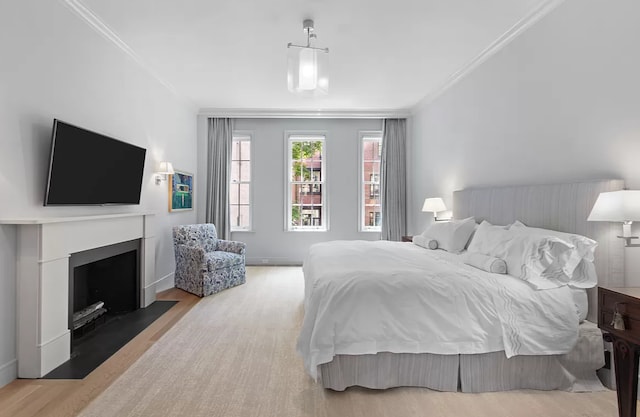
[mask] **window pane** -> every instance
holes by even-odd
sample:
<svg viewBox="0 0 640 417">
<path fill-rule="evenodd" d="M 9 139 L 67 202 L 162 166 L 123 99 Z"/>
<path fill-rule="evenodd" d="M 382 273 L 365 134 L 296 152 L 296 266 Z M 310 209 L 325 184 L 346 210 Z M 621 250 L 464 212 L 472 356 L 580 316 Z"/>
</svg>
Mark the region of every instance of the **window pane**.
<svg viewBox="0 0 640 417">
<path fill-rule="evenodd" d="M 364 140 L 363 145 L 363 159 L 366 160 L 372 160 L 376 158 L 377 154 L 376 144 L 374 141 L 370 140 Z"/>
<path fill-rule="evenodd" d="M 322 165 L 321 161 L 317 161 L 310 164 L 308 171 L 308 180 L 311 181 L 323 181 L 322 169 Z"/>
<path fill-rule="evenodd" d="M 291 184 L 291 202 L 294 204 L 317 205 L 322 205 L 322 185 L 315 183 L 304 183 L 300 184 Z"/>
<path fill-rule="evenodd" d="M 237 161 L 232 161 L 231 164 L 231 182 L 235 182 L 239 181 L 240 177 L 240 163 Z"/>
<path fill-rule="evenodd" d="M 380 188 L 379 184 L 364 184 L 362 187 L 362 191 L 363 205 L 380 204 Z"/>
<path fill-rule="evenodd" d="M 230 214 L 231 226 L 234 227 L 239 226 L 239 217 L 238 219 L 239 207 L 236 205 L 231 203 L 230 208 Z"/>
<path fill-rule="evenodd" d="M 322 226 L 322 207 L 313 207 L 303 206 L 301 213 L 301 221 L 303 226 L 307 226 L 316 227 Z"/>
<path fill-rule="evenodd" d="M 240 189 L 240 184 L 230 184 L 230 189 L 229 194 L 230 204 L 238 204 L 240 201 L 239 197 Z"/>
<path fill-rule="evenodd" d="M 380 164 L 379 162 L 363 162 L 363 181 L 374 181 L 379 182 Z M 375 175 L 375 179 L 372 179 L 372 175 Z"/>
<path fill-rule="evenodd" d="M 246 161 L 250 160 L 250 155 L 251 142 L 248 140 L 244 140 L 239 142 L 240 150 L 240 158 L 237 158 Z"/>
<path fill-rule="evenodd" d="M 239 184 L 239 203 L 242 204 L 247 204 L 247 206 L 250 202 L 250 188 L 249 184 Z"/>
<path fill-rule="evenodd" d="M 299 204 L 300 202 L 301 196 L 306 193 L 305 185 L 299 184 L 295 184 L 291 185 L 291 203 L 294 204 Z"/>
<path fill-rule="evenodd" d="M 250 206 L 248 205 L 240 205 L 239 208 L 240 217 L 239 222 L 239 226 L 243 228 L 249 228 L 250 224 Z"/>
<path fill-rule="evenodd" d="M 234 160 L 238 160 L 239 158 L 240 152 L 239 154 L 240 148 L 240 142 L 238 141 L 233 141 L 232 144 L 232 155 L 231 159 Z"/>
<path fill-rule="evenodd" d="M 364 219 L 366 227 L 373 227 L 380 226 L 380 206 L 367 205 L 365 208 L 365 217 Z"/>
<path fill-rule="evenodd" d="M 290 180 L 293 181 L 299 181 L 303 180 L 303 176 L 304 166 L 302 162 L 295 160 L 293 160 L 291 166 L 291 176 Z"/>
<path fill-rule="evenodd" d="M 292 205 L 291 210 L 291 225 L 294 226 L 300 226 L 301 224 L 301 206 L 299 205 Z"/>
<path fill-rule="evenodd" d="M 248 161 L 242 161 L 238 164 L 240 164 L 240 181 L 246 182 L 250 181 L 251 173 L 251 169 L 250 162 Z"/>
</svg>

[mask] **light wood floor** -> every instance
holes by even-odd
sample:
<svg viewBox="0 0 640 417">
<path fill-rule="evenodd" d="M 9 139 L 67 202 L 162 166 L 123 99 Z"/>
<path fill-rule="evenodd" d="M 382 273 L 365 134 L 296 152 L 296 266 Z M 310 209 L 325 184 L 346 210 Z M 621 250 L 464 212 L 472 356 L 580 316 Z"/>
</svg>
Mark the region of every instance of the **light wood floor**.
<svg viewBox="0 0 640 417">
<path fill-rule="evenodd" d="M 18 379 L 0 389 L 0 417 L 74 417 L 88 404 L 108 387 L 169 329 L 201 299 L 178 289 L 171 289 L 158 294 L 158 300 L 175 300 L 180 301 L 83 380 L 70 380 Z"/>
<path fill-rule="evenodd" d="M 176 299 L 180 302 L 85 379 L 80 381 L 17 380 L 0 390 L 0 417 L 55 416 L 114 417 L 135 416 L 242 417 L 459 417 L 615 417 L 617 412 L 615 391 L 579 394 L 557 391 L 519 391 L 473 394 L 439 392 L 418 388 L 400 388 L 380 391 L 352 388 L 340 393 L 324 389 L 304 372 L 301 358 L 295 351 L 295 343 L 303 318 L 303 281 L 301 268 L 263 267 L 247 269 L 247 283 L 202 300 L 178 290 L 171 290 L 162 294 L 159 299 Z M 188 320 L 177 321 L 188 311 Z"/>
</svg>

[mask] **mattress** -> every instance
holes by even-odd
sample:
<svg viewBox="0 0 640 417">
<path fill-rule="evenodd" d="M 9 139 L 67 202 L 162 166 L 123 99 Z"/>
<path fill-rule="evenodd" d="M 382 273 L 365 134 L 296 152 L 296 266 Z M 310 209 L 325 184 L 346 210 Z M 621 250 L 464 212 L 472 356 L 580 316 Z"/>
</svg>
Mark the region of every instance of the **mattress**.
<svg viewBox="0 0 640 417">
<path fill-rule="evenodd" d="M 331 362 L 336 355 L 366 355 L 380 352 L 449 355 L 465 355 L 501 352 L 508 358 L 525 355 L 560 355 L 569 353 L 577 343 L 579 318 L 575 302 L 568 286 L 538 292 L 519 279 L 506 275 L 492 274 L 461 263 L 456 255 L 439 250 L 433 251 L 406 243 L 383 241 L 336 241 L 316 244 L 311 247 L 303 266 L 305 278 L 305 315 L 297 346 L 309 374 L 316 379 L 318 365 Z"/>
</svg>

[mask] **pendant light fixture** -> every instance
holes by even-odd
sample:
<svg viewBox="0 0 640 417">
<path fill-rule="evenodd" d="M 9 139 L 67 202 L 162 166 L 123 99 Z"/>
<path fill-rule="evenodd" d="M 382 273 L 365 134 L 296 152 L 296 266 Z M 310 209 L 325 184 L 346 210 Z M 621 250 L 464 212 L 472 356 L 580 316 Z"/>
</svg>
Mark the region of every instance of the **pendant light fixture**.
<svg viewBox="0 0 640 417">
<path fill-rule="evenodd" d="M 316 37 L 314 33 L 314 21 L 306 18 L 303 22 L 303 29 L 307 37 L 307 41 L 306 45 L 296 45 L 292 43 L 288 43 L 288 72 L 287 74 L 289 91 L 297 94 L 314 96 L 328 93 L 328 69 L 327 65 L 329 49 L 312 46 L 312 41 L 315 41 Z"/>
</svg>

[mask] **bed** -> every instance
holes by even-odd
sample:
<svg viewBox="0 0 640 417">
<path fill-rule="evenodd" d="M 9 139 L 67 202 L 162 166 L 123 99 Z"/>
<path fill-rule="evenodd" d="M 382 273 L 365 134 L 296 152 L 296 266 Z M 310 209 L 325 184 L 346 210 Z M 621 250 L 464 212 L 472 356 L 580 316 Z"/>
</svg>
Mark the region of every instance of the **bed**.
<svg viewBox="0 0 640 417">
<path fill-rule="evenodd" d="M 391 242 L 338 241 L 313 245 L 303 266 L 305 278 L 305 315 L 297 347 L 304 359 L 307 372 L 327 388 L 340 391 L 355 385 L 379 389 L 401 386 L 418 386 L 444 391 L 480 392 L 519 389 L 590 391 L 603 389 L 594 372 L 604 364 L 601 332 L 590 320 L 581 321 L 576 311 L 577 299 L 582 299 L 582 318 L 595 316 L 595 289 L 576 291 L 565 286 L 537 292 L 517 278 L 484 272 L 461 262 L 458 255 L 439 250 L 431 251 L 409 243 Z M 601 284 L 622 286 L 623 246 L 616 238 L 614 225 L 586 221 L 589 211 L 600 192 L 623 189 L 622 180 L 605 180 L 566 184 L 505 187 L 463 190 L 454 193 L 454 218 L 474 216 L 477 221 L 487 220 L 494 224 L 509 224 L 518 219 L 530 226 L 584 235 L 599 241 L 594 263 Z"/>
</svg>

